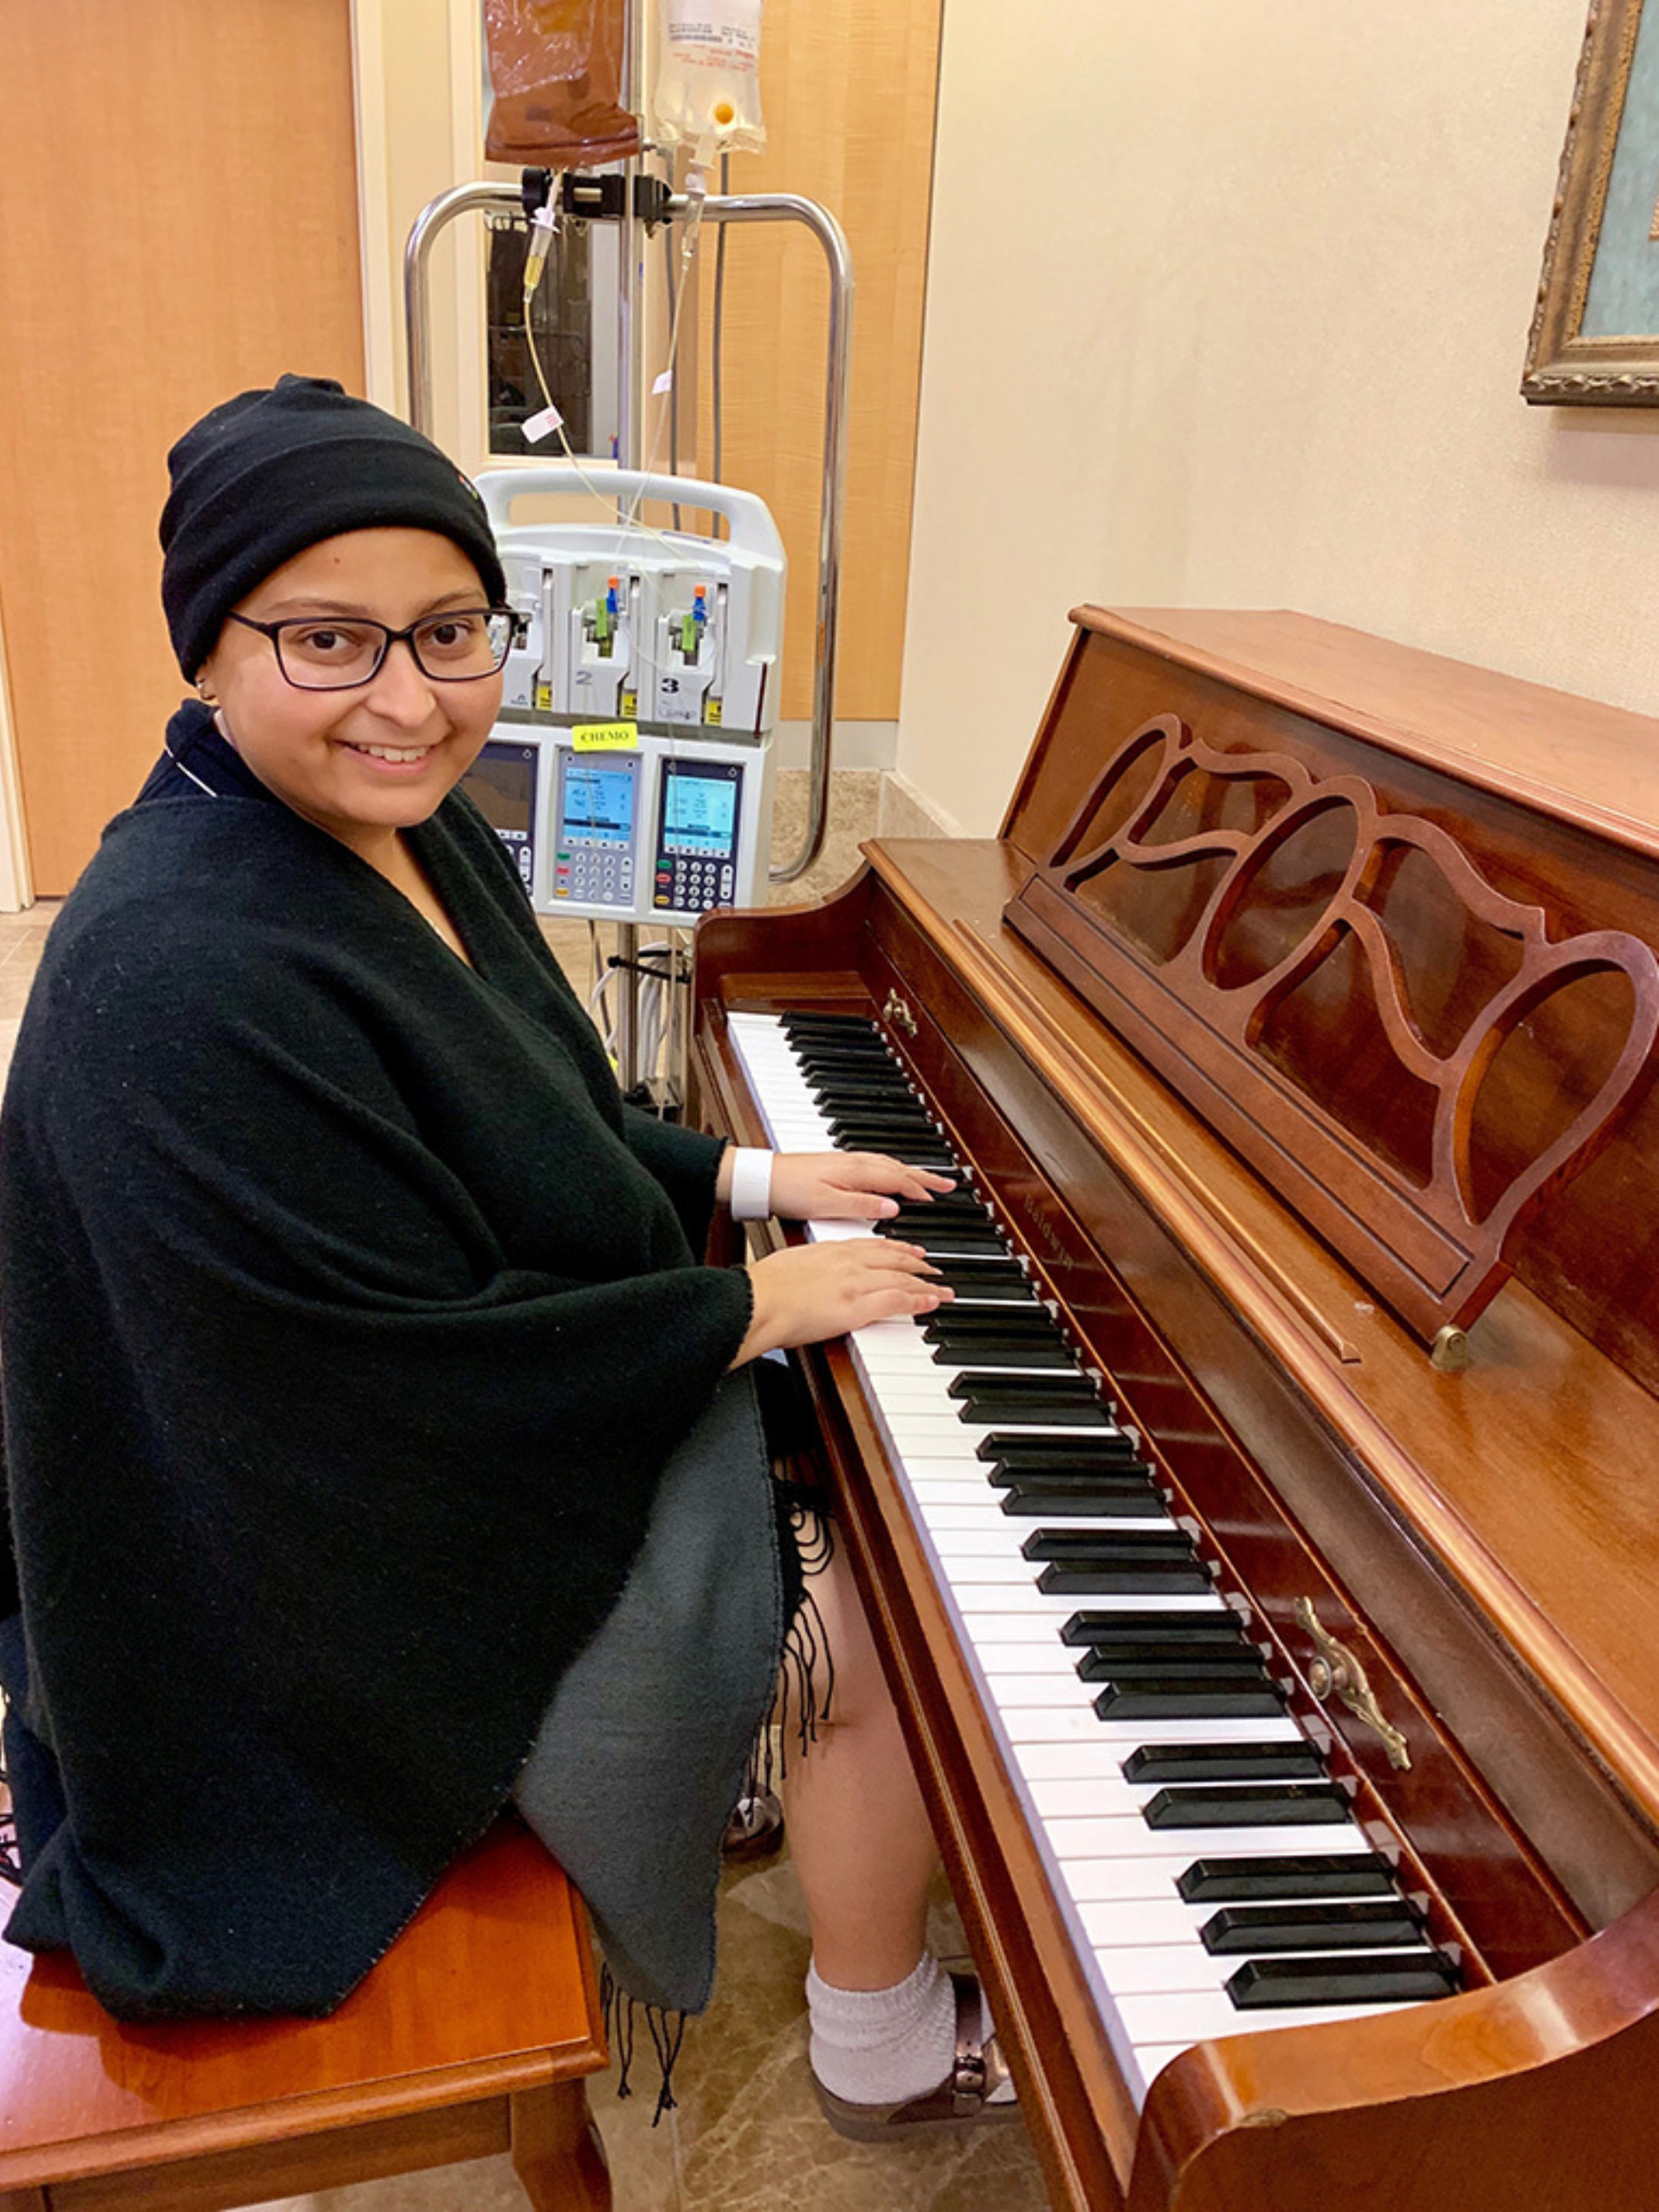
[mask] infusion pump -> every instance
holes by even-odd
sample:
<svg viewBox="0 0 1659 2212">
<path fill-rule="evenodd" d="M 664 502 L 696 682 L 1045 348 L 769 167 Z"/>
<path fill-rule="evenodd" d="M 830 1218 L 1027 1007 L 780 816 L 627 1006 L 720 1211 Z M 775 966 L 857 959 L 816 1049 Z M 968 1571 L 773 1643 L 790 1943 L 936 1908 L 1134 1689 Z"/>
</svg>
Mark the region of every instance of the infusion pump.
<svg viewBox="0 0 1659 2212">
<path fill-rule="evenodd" d="M 724 515 L 730 534 L 722 540 L 611 524 L 513 523 L 515 501 L 586 494 L 575 469 L 555 465 L 483 472 L 476 481 L 493 523 L 520 631 L 505 670 L 502 715 L 464 786 L 507 846 L 538 910 L 624 921 L 686 925 L 711 907 L 764 903 L 770 852 L 773 750 L 786 570 L 782 544 L 765 505 L 751 495 L 689 479 L 606 470 L 594 480 L 621 501 L 641 496 Z"/>
<path fill-rule="evenodd" d="M 538 911 L 685 925 L 710 908 L 765 903 L 769 856 L 771 747 L 712 743 L 697 735 L 671 738 L 644 732 L 626 750 L 578 750 L 569 732 L 503 721 L 496 726 L 465 786 L 509 849 Z"/>
</svg>

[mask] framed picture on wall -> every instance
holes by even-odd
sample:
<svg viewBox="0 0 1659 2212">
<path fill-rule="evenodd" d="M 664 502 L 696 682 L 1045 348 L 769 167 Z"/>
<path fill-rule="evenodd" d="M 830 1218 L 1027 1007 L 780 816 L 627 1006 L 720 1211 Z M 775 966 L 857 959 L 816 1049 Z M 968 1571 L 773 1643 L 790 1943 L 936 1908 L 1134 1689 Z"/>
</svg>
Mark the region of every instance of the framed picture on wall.
<svg viewBox="0 0 1659 2212">
<path fill-rule="evenodd" d="M 1659 405 L 1659 0 L 1592 0 L 1577 79 L 1521 390 L 1529 403 L 1609 405 Z"/>
</svg>

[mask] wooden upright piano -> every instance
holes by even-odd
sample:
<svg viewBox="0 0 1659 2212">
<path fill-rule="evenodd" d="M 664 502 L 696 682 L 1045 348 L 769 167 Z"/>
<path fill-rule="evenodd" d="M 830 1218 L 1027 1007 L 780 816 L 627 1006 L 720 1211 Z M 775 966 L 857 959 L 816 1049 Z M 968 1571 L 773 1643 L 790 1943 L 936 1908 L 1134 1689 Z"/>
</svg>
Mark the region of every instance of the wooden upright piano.
<svg viewBox="0 0 1659 2212">
<path fill-rule="evenodd" d="M 997 840 L 877 843 L 847 889 L 823 905 L 708 919 L 696 938 L 692 1110 L 746 1144 L 868 1146 L 957 1163 L 967 1183 L 926 1237 L 959 1297 L 927 1327 L 892 1322 L 803 1355 L 850 1547 L 1055 2206 L 1205 2212 L 1651 2212 L 1659 2193 L 1659 724 L 1295 615 L 1086 609 Z"/>
</svg>

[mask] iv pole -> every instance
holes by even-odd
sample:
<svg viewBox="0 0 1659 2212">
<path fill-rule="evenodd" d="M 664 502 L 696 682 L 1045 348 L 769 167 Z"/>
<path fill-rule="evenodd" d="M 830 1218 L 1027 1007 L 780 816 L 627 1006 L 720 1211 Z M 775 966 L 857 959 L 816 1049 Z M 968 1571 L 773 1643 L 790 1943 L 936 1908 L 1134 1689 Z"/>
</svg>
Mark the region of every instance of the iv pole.
<svg viewBox="0 0 1659 2212">
<path fill-rule="evenodd" d="M 799 222 L 813 232 L 825 256 L 830 287 L 808 815 L 802 843 L 790 861 L 770 868 L 770 881 L 787 884 L 803 875 L 822 852 L 827 827 L 845 505 L 854 279 L 848 240 L 834 216 L 818 204 L 795 194 L 704 195 L 700 202 L 702 223 Z M 410 229 L 404 252 L 404 306 L 410 423 L 430 436 L 433 410 L 428 264 L 433 244 L 449 224 L 467 212 L 524 215 L 522 194 L 515 185 L 479 183 L 458 186 L 428 202 Z M 632 232 L 640 218 L 629 213 L 621 218 L 627 233 L 619 258 L 618 334 L 622 370 L 617 459 L 623 468 L 641 468 L 642 375 L 638 350 L 640 301 L 639 262 Z M 628 965 L 618 969 L 617 1060 L 620 1085 L 627 1092 L 637 1084 L 637 969 Z M 636 109 L 640 58 L 631 12 L 623 100 Z M 637 925 L 618 924 L 618 958 L 630 963 L 637 959 Z M 690 194 L 672 194 L 665 202 L 665 220 L 684 220 L 699 204 Z M 636 158 L 624 164 L 625 203 L 631 210 L 640 165 Z"/>
<path fill-rule="evenodd" d="M 846 238 L 835 217 L 819 204 L 798 195 L 766 195 L 704 197 L 702 220 L 706 223 L 799 222 L 811 230 L 823 250 L 830 281 L 827 349 L 809 814 L 802 846 L 788 864 L 771 867 L 772 882 L 793 883 L 810 867 L 822 851 L 826 825 L 828 784 L 833 740 L 833 708 L 844 522 L 854 277 Z M 414 428 L 431 435 L 433 413 L 428 266 L 432 244 L 450 222 L 469 211 L 523 216 L 520 191 L 514 185 L 482 183 L 457 186 L 428 204 L 410 230 L 404 254 L 404 295 L 410 419 Z M 643 465 L 623 443 L 630 433 L 637 438 L 637 411 L 625 401 L 621 413 L 618 459 L 623 467 Z M 669 220 L 687 216 L 694 204 L 688 195 L 676 194 L 666 203 Z M 639 378 L 629 380 L 636 394 Z"/>
</svg>

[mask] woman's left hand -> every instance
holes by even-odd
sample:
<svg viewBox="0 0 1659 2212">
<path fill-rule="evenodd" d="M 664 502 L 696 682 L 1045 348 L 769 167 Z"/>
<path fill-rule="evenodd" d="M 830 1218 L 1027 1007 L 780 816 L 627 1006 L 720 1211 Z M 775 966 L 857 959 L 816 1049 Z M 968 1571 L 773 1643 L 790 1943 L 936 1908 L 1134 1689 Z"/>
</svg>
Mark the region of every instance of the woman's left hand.
<svg viewBox="0 0 1659 2212">
<path fill-rule="evenodd" d="M 902 1204 L 924 1203 L 955 1188 L 952 1178 L 903 1164 L 890 1157 L 878 1154 L 830 1151 L 817 1153 L 775 1153 L 772 1163 L 770 1199 L 772 1215 L 785 1219 L 879 1220 L 894 1217 Z"/>
</svg>

